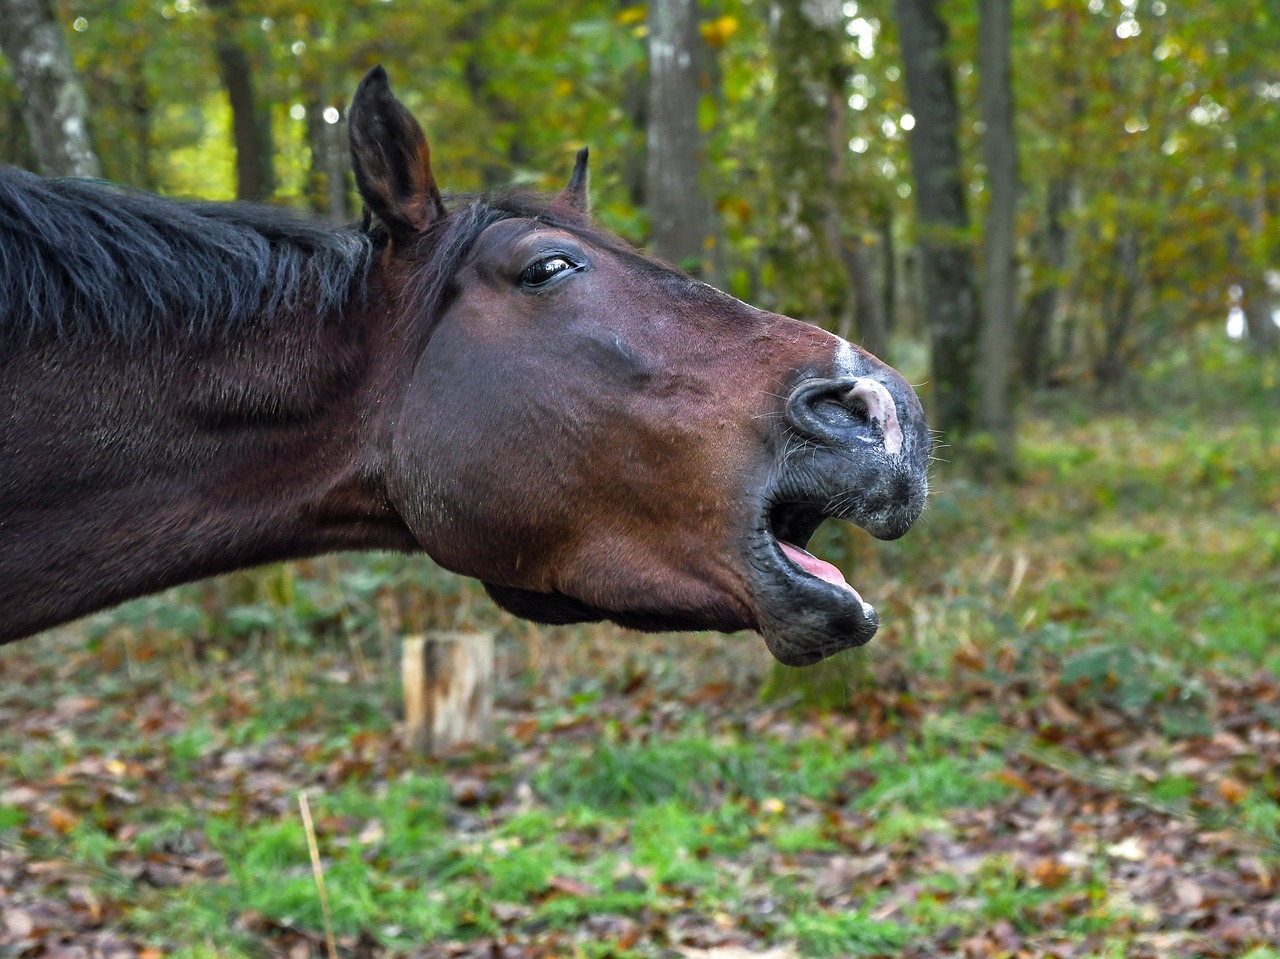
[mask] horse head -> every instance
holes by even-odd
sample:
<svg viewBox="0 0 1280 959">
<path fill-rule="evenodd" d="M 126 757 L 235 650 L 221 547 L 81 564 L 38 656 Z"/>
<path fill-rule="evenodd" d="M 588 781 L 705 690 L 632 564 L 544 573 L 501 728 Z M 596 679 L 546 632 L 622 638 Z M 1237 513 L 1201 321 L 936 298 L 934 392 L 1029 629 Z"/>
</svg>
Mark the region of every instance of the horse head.
<svg viewBox="0 0 1280 959">
<path fill-rule="evenodd" d="M 370 283 L 391 307 L 408 352 L 380 403 L 383 468 L 391 503 L 422 548 L 446 568 L 480 579 L 498 604 L 530 620 L 557 623 L 604 619 L 640 629 L 757 629 L 777 660 L 803 665 L 869 640 L 878 627 L 878 613 L 835 569 L 803 548 L 824 519 L 836 516 L 887 540 L 905 534 L 924 506 L 931 439 L 913 389 L 896 371 L 862 349 L 808 323 L 754 308 L 630 247 L 589 220 L 585 150 L 567 187 L 555 197 L 477 198 L 446 204 L 437 188 L 424 135 L 377 67 L 361 82 L 350 111 L 350 130 L 357 185 L 386 245 Z"/>
</svg>

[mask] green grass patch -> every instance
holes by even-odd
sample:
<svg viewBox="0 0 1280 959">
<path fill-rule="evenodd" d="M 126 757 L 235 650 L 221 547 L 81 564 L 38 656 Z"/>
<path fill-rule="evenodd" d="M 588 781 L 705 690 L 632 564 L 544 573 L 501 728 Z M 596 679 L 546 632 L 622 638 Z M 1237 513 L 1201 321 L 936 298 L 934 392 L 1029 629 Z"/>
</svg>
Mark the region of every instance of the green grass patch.
<svg viewBox="0 0 1280 959">
<path fill-rule="evenodd" d="M 911 939 L 911 931 L 895 922 L 876 920 L 862 913 L 842 914 L 798 914 L 787 923 L 787 933 L 794 937 L 802 953 L 813 959 L 837 959 L 841 957 L 863 957 L 891 955 L 901 950 Z"/>
</svg>

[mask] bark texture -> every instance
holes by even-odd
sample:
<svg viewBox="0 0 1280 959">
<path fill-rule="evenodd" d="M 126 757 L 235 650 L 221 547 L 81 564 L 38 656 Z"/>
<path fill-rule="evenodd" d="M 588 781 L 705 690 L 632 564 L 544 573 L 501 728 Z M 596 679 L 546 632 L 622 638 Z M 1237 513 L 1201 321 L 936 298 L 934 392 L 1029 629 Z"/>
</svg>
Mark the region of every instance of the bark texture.
<svg viewBox="0 0 1280 959">
<path fill-rule="evenodd" d="M 1062 153 L 1049 171 L 1037 171 L 1044 181 L 1043 210 L 1039 227 L 1030 238 L 1031 287 L 1019 319 L 1017 356 L 1021 381 L 1026 387 L 1041 388 L 1049 385 L 1059 358 L 1055 342 L 1062 337 L 1062 313 L 1071 242 L 1066 218 L 1072 207 L 1084 159 L 1082 124 L 1085 118 L 1080 41 L 1081 20 L 1087 14 L 1081 8 L 1069 7 L 1062 11 L 1052 60 L 1059 65 L 1053 76 L 1054 86 L 1061 91 L 1066 107 L 1063 116 Z"/>
<path fill-rule="evenodd" d="M 91 143 L 87 120 L 89 111 L 87 98 L 75 70 L 61 25 L 55 20 L 48 0 L 0 0 L 0 47 L 9 61 L 14 78 L 21 95 L 22 115 L 41 174 L 53 176 L 101 176 L 101 166 Z"/>
<path fill-rule="evenodd" d="M 1066 266 L 1070 239 L 1063 219 L 1069 209 L 1072 182 L 1067 174 L 1054 175 L 1047 185 L 1043 226 L 1032 240 L 1032 256 L 1038 263 L 1038 274 L 1019 321 L 1018 350 L 1020 376 L 1025 386 L 1041 388 L 1047 385 L 1053 360 L 1051 334 L 1061 298 L 1063 272 Z"/>
<path fill-rule="evenodd" d="M 495 680 L 493 635 L 489 633 L 466 633 L 447 632 L 405 638 L 402 652 L 402 673 L 406 718 L 406 741 L 412 751 L 438 757 L 463 747 L 481 747 L 491 745 L 494 737 L 493 705 Z"/>
<path fill-rule="evenodd" d="M 234 0 L 209 0 L 208 6 L 215 16 L 215 53 L 221 80 L 228 97 L 232 115 L 233 136 L 236 152 L 237 200 L 262 200 L 274 193 L 273 151 L 269 114 L 259 103 L 255 90 L 253 62 L 236 32 L 236 12 Z"/>
<path fill-rule="evenodd" d="M 695 0 L 652 0 L 648 12 L 649 40 L 649 88 L 647 126 L 646 195 L 650 217 L 650 247 L 659 257 L 701 273 L 707 254 L 706 240 L 710 233 L 710 208 L 701 189 L 699 172 L 705 151 L 698 120 L 698 107 L 701 96 L 700 65 L 702 41 L 698 31 L 699 3 Z"/>
<path fill-rule="evenodd" d="M 883 358 L 887 352 L 887 327 L 881 290 L 876 283 L 871 251 L 862 237 L 862 217 L 856 210 L 849 160 L 847 87 L 852 71 L 846 26 L 848 21 L 842 0 L 779 0 L 772 13 L 772 42 L 777 70 L 774 128 L 774 176 L 780 207 L 777 217 L 780 230 L 774 253 L 780 308 L 818 323 L 845 337 L 858 339 L 865 348 Z"/>
<path fill-rule="evenodd" d="M 983 312 L 980 345 L 981 370 L 977 425 L 994 439 L 995 466 L 1006 473 L 1013 468 L 1015 432 L 1012 396 L 1016 338 L 1016 251 L 1015 220 L 1018 192 L 1018 161 L 1015 135 L 1011 56 L 1011 0 L 979 0 L 979 61 L 981 112 L 985 126 L 982 145 L 989 196 L 983 238 Z"/>
<path fill-rule="evenodd" d="M 1236 284 L 1241 290 L 1240 305 L 1245 315 L 1249 344 L 1256 352 L 1273 352 L 1280 348 L 1280 332 L 1272 318 L 1277 299 L 1275 292 L 1266 280 L 1273 257 L 1271 244 L 1267 242 L 1269 217 L 1265 199 L 1267 195 L 1266 171 L 1262 167 L 1252 171 L 1240 163 L 1236 181 L 1243 186 L 1242 195 L 1235 200 L 1236 223 L 1228 238 L 1229 259 Z"/>
<path fill-rule="evenodd" d="M 917 209 L 921 306 L 930 329 L 932 378 L 931 423 L 948 433 L 966 432 L 973 424 L 975 401 L 974 380 L 980 322 L 973 257 L 968 238 L 969 219 L 962 182 L 958 133 L 960 118 L 946 46 L 949 33 L 938 9 L 939 0 L 894 0 L 909 104 L 917 122 L 909 137 Z"/>
</svg>

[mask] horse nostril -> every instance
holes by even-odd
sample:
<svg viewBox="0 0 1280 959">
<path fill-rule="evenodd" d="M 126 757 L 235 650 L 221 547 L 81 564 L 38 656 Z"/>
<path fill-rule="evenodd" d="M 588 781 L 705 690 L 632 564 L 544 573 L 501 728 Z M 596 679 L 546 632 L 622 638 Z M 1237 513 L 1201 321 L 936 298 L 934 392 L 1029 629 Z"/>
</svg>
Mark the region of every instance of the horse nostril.
<svg viewBox="0 0 1280 959">
<path fill-rule="evenodd" d="M 873 418 L 867 403 L 862 397 L 858 396 L 852 392 L 843 399 L 842 404 L 854 417 L 866 422 Z"/>
<path fill-rule="evenodd" d="M 787 400 L 786 418 L 797 431 L 819 439 L 838 438 L 842 427 L 847 429 L 849 417 L 878 430 L 887 453 L 895 455 L 903 446 L 903 433 L 898 419 L 895 401 L 885 386 L 869 378 L 810 381 L 800 385 Z"/>
</svg>

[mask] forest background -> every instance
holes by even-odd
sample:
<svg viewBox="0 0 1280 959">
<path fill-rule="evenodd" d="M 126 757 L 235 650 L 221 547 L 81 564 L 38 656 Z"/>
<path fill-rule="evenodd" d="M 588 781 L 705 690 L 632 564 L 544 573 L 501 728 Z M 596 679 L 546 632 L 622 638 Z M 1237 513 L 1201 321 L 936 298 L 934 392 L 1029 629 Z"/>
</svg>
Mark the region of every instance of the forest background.
<svg viewBox="0 0 1280 959">
<path fill-rule="evenodd" d="M 349 954 L 730 955 L 743 946 L 810 955 L 1280 955 L 1280 867 L 1280 459 L 1276 444 L 1280 358 L 1280 13 L 1269 0 L 979 0 L 655 0 L 651 2 L 220 0 L 0 0 L 0 160 L 51 174 L 91 175 L 167 195 L 269 201 L 339 220 L 358 216 L 346 152 L 345 111 L 358 77 L 380 62 L 429 135 L 437 177 L 447 191 L 560 187 L 580 146 L 592 147 L 594 214 L 613 230 L 747 300 L 848 334 L 909 374 L 942 436 L 930 514 L 901 544 L 825 530 L 824 554 L 840 560 L 886 618 L 874 647 L 804 674 L 769 667 L 755 640 L 530 628 L 493 610 L 479 589 L 418 560 L 347 557 L 240 574 L 129 605 L 0 655 L 0 947 L 17 955 L 319 952 L 328 922 Z M 395 729 L 396 642 L 404 634 L 457 625 L 495 630 L 503 669 L 500 751 L 421 767 Z M 312 788 L 334 915 L 320 907 L 294 799 Z"/>
</svg>

